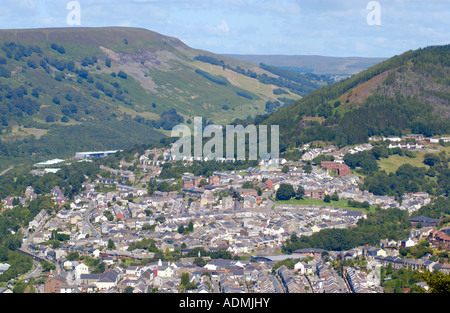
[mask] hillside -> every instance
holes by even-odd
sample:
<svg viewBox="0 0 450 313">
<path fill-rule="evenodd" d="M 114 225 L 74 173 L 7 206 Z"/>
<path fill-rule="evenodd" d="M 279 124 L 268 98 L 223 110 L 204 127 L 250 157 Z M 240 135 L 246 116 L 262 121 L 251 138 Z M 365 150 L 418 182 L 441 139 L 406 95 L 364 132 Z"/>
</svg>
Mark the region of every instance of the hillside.
<svg viewBox="0 0 450 313">
<path fill-rule="evenodd" d="M 79 150 L 120 149 L 136 144 L 157 141 L 180 122 L 190 122 L 194 116 L 200 116 L 212 123 L 225 124 L 238 118 L 244 119 L 266 112 L 272 112 L 297 100 L 316 89 L 334 82 L 315 75 L 304 76 L 287 71 L 274 74 L 275 68 L 262 68 L 258 65 L 190 48 L 179 40 L 143 29 L 115 27 L 105 28 L 62 28 L 19 30 L 0 30 L 0 160 L 3 168 L 9 163 L 23 159 L 40 160 L 53 156 L 68 156 Z"/>
<path fill-rule="evenodd" d="M 225 56 L 227 56 L 244 61 L 256 63 L 262 63 L 301 72 L 308 72 L 320 75 L 327 74 L 331 75 L 346 76 L 354 75 L 387 59 L 383 58 L 374 58 L 352 57 L 333 57 L 309 55 L 248 55 L 230 54 Z"/>
<path fill-rule="evenodd" d="M 450 45 L 429 47 L 405 53 L 387 60 L 339 83 L 319 89 L 300 100 L 268 116 L 258 119 L 258 123 L 280 125 L 281 144 L 283 148 L 299 146 L 305 143 L 315 141 L 331 142 L 339 146 L 367 142 L 370 136 L 381 135 L 398 135 L 402 133 L 420 133 L 430 136 L 450 133 Z"/>
</svg>

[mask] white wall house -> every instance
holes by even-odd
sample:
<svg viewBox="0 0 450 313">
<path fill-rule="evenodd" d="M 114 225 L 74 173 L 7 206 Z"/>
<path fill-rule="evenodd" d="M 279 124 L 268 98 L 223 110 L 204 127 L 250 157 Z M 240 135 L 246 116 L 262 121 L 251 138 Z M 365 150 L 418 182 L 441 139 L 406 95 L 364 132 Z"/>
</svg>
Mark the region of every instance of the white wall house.
<svg viewBox="0 0 450 313">
<path fill-rule="evenodd" d="M 74 274 L 76 278 L 76 279 L 80 279 L 81 274 L 89 274 L 89 268 L 86 264 L 82 263 L 78 263 L 74 268 Z"/>
</svg>

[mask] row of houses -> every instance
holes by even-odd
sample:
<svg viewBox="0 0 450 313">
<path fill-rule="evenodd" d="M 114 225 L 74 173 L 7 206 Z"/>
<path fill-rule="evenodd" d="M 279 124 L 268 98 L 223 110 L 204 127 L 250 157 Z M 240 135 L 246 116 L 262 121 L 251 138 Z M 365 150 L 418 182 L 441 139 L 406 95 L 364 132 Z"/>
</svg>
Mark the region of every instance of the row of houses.
<svg viewBox="0 0 450 313">
<path fill-rule="evenodd" d="M 450 274 L 450 264 L 442 264 L 437 262 L 433 262 L 428 260 L 416 259 L 411 259 L 407 258 L 403 259 L 399 257 L 391 256 L 384 257 L 377 257 L 376 260 L 381 263 L 385 267 L 391 265 L 393 269 L 408 268 L 414 270 L 423 271 L 427 271 L 432 272 L 436 270 L 446 274 Z"/>
<path fill-rule="evenodd" d="M 294 271 L 289 270 L 286 266 L 282 265 L 277 271 L 277 274 L 280 278 L 287 293 L 306 293 L 310 288 L 309 284 L 305 283 L 308 281 L 300 276 L 295 274 Z"/>
<path fill-rule="evenodd" d="M 354 268 L 349 267 L 344 269 L 344 274 L 349 285 L 353 293 L 375 293 L 377 292 L 373 289 L 369 287 L 371 287 L 368 282 L 367 275 L 366 273 L 361 271 Z"/>
</svg>

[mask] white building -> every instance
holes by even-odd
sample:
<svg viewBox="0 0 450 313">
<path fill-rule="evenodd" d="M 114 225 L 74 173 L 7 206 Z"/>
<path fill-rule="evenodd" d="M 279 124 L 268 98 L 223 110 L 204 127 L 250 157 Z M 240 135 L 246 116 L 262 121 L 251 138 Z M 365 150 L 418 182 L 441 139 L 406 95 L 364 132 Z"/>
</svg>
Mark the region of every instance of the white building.
<svg viewBox="0 0 450 313">
<path fill-rule="evenodd" d="M 89 268 L 86 264 L 82 263 L 78 263 L 76 266 L 75 264 L 73 268 L 74 270 L 74 274 L 76 278 L 76 279 L 80 279 L 81 274 L 89 274 Z"/>
</svg>

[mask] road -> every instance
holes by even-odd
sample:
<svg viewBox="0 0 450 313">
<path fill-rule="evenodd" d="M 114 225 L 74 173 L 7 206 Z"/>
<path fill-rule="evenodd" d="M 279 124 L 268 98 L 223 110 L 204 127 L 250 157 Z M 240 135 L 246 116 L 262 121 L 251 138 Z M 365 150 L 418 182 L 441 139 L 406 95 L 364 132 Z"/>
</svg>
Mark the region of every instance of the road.
<svg viewBox="0 0 450 313">
<path fill-rule="evenodd" d="M 33 251 L 29 247 L 30 242 L 33 235 L 27 231 L 29 230 L 25 228 L 21 228 L 22 232 L 26 238 L 23 242 L 20 249 L 16 250 L 20 253 L 28 254 L 33 257 L 33 269 L 24 275 L 24 279 L 28 279 L 32 277 L 38 277 L 41 275 L 42 271 L 40 264 L 41 261 L 47 261 L 51 263 L 55 264 L 57 272 L 62 270 L 62 266 L 57 262 L 40 257 L 37 257 Z M 34 233 L 39 232 L 46 223 L 42 223 L 35 229 Z"/>
<path fill-rule="evenodd" d="M 345 277 L 340 276 L 336 271 L 333 271 L 333 276 L 334 274 L 335 279 L 339 285 L 340 291 L 343 293 L 350 293 L 352 292 L 347 281 Z"/>
<path fill-rule="evenodd" d="M 270 274 L 268 275 L 271 280 L 273 285 L 274 285 L 275 291 L 275 293 L 286 293 L 286 290 L 277 274 L 276 276 L 271 274 Z"/>
<path fill-rule="evenodd" d="M 23 279 L 26 280 L 31 278 L 35 278 L 40 277 L 42 273 L 42 269 L 39 262 L 33 260 L 33 269 L 29 272 L 25 274 L 24 273 Z"/>
<path fill-rule="evenodd" d="M 89 208 L 86 212 L 83 217 L 83 224 L 93 236 L 97 237 L 101 235 L 100 234 L 98 230 L 92 225 L 90 221 L 90 217 L 92 212 L 95 208 L 95 204 L 93 200 L 89 201 Z"/>
</svg>

